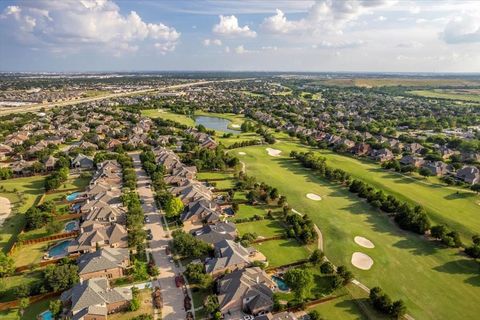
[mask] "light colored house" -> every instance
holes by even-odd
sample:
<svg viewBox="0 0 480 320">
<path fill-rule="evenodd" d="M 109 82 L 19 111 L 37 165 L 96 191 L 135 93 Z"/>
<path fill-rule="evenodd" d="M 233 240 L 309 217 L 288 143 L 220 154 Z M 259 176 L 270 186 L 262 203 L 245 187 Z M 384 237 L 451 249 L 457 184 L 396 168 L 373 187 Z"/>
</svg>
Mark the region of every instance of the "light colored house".
<svg viewBox="0 0 480 320">
<path fill-rule="evenodd" d="M 91 221 L 85 221 L 80 228 L 80 235 L 74 240 L 72 242 L 67 249 L 69 254 L 93 252 L 99 247 L 126 248 L 128 247 L 128 234 L 126 228 L 122 225 L 115 223 L 107 225 Z"/>
<path fill-rule="evenodd" d="M 477 167 L 473 166 L 464 166 L 463 168 L 459 169 L 456 173 L 456 178 L 465 182 L 466 183 L 473 185 L 474 184 L 480 183 L 480 171 Z"/>
</svg>

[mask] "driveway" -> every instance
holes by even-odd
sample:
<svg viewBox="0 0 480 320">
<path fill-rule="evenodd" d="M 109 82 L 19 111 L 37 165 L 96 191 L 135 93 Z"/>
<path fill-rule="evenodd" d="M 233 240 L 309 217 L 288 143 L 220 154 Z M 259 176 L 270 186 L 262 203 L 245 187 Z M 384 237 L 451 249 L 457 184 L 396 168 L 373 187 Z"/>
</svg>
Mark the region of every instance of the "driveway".
<svg viewBox="0 0 480 320">
<path fill-rule="evenodd" d="M 153 286 L 160 286 L 163 299 L 162 319 L 167 320 L 177 320 L 186 319 L 186 312 L 184 309 L 184 295 L 182 289 L 175 286 L 175 276 L 181 272 L 174 264 L 169 262 L 169 258 L 165 252 L 165 248 L 168 244 L 169 240 L 167 232 L 164 231 L 161 220 L 162 218 L 161 214 L 157 208 L 154 199 L 154 194 L 150 186 L 151 182 L 150 178 L 142 168 L 139 153 L 135 152 L 129 154 L 133 160 L 137 179 L 137 191 L 140 197 L 145 216 L 148 216 L 150 222 L 145 224 L 145 229 L 150 229 L 152 233 L 153 238 L 150 242 L 150 252 L 152 253 L 155 263 L 159 269 L 159 279 L 153 282 Z"/>
</svg>

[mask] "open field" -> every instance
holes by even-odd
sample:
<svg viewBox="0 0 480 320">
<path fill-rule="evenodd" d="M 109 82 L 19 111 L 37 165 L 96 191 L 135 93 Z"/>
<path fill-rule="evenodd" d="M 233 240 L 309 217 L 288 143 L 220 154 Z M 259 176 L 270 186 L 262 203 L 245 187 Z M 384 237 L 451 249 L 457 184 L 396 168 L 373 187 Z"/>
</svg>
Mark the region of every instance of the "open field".
<svg viewBox="0 0 480 320">
<path fill-rule="evenodd" d="M 15 266 L 17 267 L 34 264 L 41 262 L 42 258 L 47 251 L 47 248 L 56 243 L 62 242 L 66 240 L 56 240 L 58 241 L 43 242 L 39 243 L 20 246 L 16 247 L 15 252 L 11 255 L 15 262 Z"/>
<path fill-rule="evenodd" d="M 325 157 L 329 166 L 341 169 L 351 174 L 353 178 L 358 178 L 371 185 L 408 202 L 422 205 L 428 212 L 429 216 L 434 223 L 443 223 L 460 232 L 463 241 L 470 244 L 472 235 L 480 233 L 480 221 L 479 217 L 480 207 L 480 197 L 470 190 L 453 186 L 437 183 L 435 178 L 425 179 L 412 177 L 383 169 L 377 163 L 364 159 L 359 159 L 343 155 L 327 150 L 312 149 L 291 140 L 287 141 L 280 137 L 281 141 L 274 145 L 276 149 L 282 150 L 281 156 L 287 157 L 292 150 L 304 152 L 312 151 Z M 248 158 L 248 150 L 244 150 L 247 154 L 244 158 Z"/>
<path fill-rule="evenodd" d="M 427 87 L 434 86 L 432 87 L 447 86 L 480 86 L 480 81 L 460 79 L 445 79 L 423 78 L 346 78 L 344 79 L 340 79 L 320 80 L 319 82 L 326 85 L 343 86 L 350 86 L 365 87 L 369 88 L 373 87 L 392 86 L 420 87 L 423 86 Z"/>
<path fill-rule="evenodd" d="M 269 157 L 263 145 L 234 150 L 247 152 L 242 160 L 246 163 L 247 173 L 257 177 L 259 181 L 265 181 L 279 189 L 280 193 L 286 195 L 289 205 L 298 211 L 309 215 L 322 231 L 326 256 L 336 265 L 347 265 L 354 273 L 356 278 L 369 287 L 380 286 L 394 299 L 404 299 L 409 309 L 409 313 L 418 319 L 458 319 L 475 318 L 480 310 L 480 276 L 478 276 L 478 263 L 458 253 L 458 250 L 441 248 L 416 235 L 403 231 L 396 226 L 382 213 L 373 209 L 343 188 L 320 179 L 299 164 L 287 158 L 288 152 L 279 157 Z M 354 241 L 356 235 L 370 239 L 377 246 L 367 252 L 375 262 L 369 272 L 356 269 L 349 263 L 353 252 L 366 250 L 357 245 Z M 268 255 L 273 251 L 273 263 L 285 263 L 283 255 L 277 255 L 279 244 L 270 241 L 259 246 L 260 250 Z M 323 201 L 310 201 L 304 196 L 308 193 L 314 193 L 322 196 Z M 285 144 L 277 143 L 274 148 L 286 150 Z M 456 299 L 460 296 L 468 296 L 472 299 Z M 455 304 L 450 303 L 455 300 Z"/>
<path fill-rule="evenodd" d="M 140 113 L 144 116 L 152 118 L 160 118 L 173 121 L 189 126 L 195 126 L 195 121 L 191 118 L 185 115 L 176 114 L 164 109 L 148 109 L 140 111 L 142 112 Z"/>
<path fill-rule="evenodd" d="M 480 93 L 469 93 L 466 91 L 461 91 L 453 89 L 447 89 L 443 90 L 437 89 L 432 90 L 418 90 L 408 91 L 408 93 L 424 97 L 431 98 L 439 98 L 443 99 L 456 100 L 476 102 L 480 102 Z"/>
<path fill-rule="evenodd" d="M 238 212 L 235 214 L 234 219 L 241 218 L 239 219 L 250 218 L 256 215 L 262 216 L 262 217 L 266 215 L 267 211 L 265 206 L 259 206 L 261 205 L 253 206 L 245 204 L 241 204 L 240 203 Z"/>
<path fill-rule="evenodd" d="M 239 224 L 236 225 L 240 236 L 246 233 L 256 233 L 260 237 L 268 238 L 270 237 L 279 236 L 284 234 L 286 230 L 282 223 L 276 220 L 264 219 L 264 220 L 248 222 Z"/>
<path fill-rule="evenodd" d="M 34 176 L 32 177 L 11 179 L 0 181 L 0 186 L 3 186 L 7 192 L 0 193 L 0 196 L 8 198 L 14 207 L 12 214 L 0 229 L 0 249 L 5 250 L 12 236 L 19 233 L 24 225 L 24 217 L 23 213 L 31 206 L 32 206 L 39 197 L 44 191 L 43 186 L 44 180 L 44 176 Z M 18 193 L 12 193 L 15 189 Z M 21 202 L 21 197 L 25 200 Z"/>
<path fill-rule="evenodd" d="M 254 244 L 253 247 L 254 247 L 267 257 L 269 263 L 269 267 L 275 267 L 292 263 L 301 260 L 309 258 L 310 252 L 307 247 L 300 244 L 297 240 L 293 239 L 282 239 L 280 240 L 272 240 L 260 243 Z"/>
</svg>

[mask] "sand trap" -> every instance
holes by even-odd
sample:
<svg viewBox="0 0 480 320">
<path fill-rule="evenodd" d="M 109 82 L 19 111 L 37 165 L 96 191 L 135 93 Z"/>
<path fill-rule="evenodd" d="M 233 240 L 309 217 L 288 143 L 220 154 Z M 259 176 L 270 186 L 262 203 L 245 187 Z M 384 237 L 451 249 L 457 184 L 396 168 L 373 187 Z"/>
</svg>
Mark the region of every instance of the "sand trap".
<svg viewBox="0 0 480 320">
<path fill-rule="evenodd" d="M 276 157 L 280 156 L 280 155 L 282 151 L 277 149 L 267 148 L 266 149 L 266 150 L 270 156 Z"/>
<path fill-rule="evenodd" d="M 354 266 L 362 270 L 369 270 L 372 266 L 374 262 L 373 262 L 372 258 L 365 254 L 360 252 L 354 252 L 352 255 L 351 262 Z"/>
<path fill-rule="evenodd" d="M 355 243 L 356 243 L 361 246 L 367 248 L 375 248 L 375 246 L 371 241 L 366 238 L 360 236 L 356 236 L 354 239 Z"/>
<path fill-rule="evenodd" d="M 2 226 L 5 221 L 11 213 L 11 205 L 10 200 L 4 197 L 0 197 L 0 227 Z"/>
<path fill-rule="evenodd" d="M 236 128 L 237 129 L 241 127 L 240 125 L 236 124 L 231 124 L 232 129 L 233 128 Z"/>
<path fill-rule="evenodd" d="M 238 152 L 239 155 L 246 155 L 246 153 L 244 152 Z"/>
<path fill-rule="evenodd" d="M 307 198 L 311 200 L 318 201 L 322 200 L 321 196 L 318 195 L 313 193 L 308 193 L 306 196 Z"/>
<path fill-rule="evenodd" d="M 299 215 L 302 215 L 300 212 L 294 209 L 291 209 L 291 211 Z"/>
</svg>

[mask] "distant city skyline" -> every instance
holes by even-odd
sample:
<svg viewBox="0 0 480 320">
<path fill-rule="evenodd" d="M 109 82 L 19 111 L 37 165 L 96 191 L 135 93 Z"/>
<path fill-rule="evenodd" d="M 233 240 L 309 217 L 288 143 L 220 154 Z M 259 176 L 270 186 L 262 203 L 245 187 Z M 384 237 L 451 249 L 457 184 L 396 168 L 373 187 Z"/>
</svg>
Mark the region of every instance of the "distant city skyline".
<svg viewBox="0 0 480 320">
<path fill-rule="evenodd" d="M 480 72 L 480 1 L 397 1 L 391 0 L 247 1 L 179 1 L 49 0 L 29 1 L 1 1 L 0 6 L 0 71 L 49 72 L 114 71 L 176 71 L 267 71 L 356 72 Z"/>
</svg>

